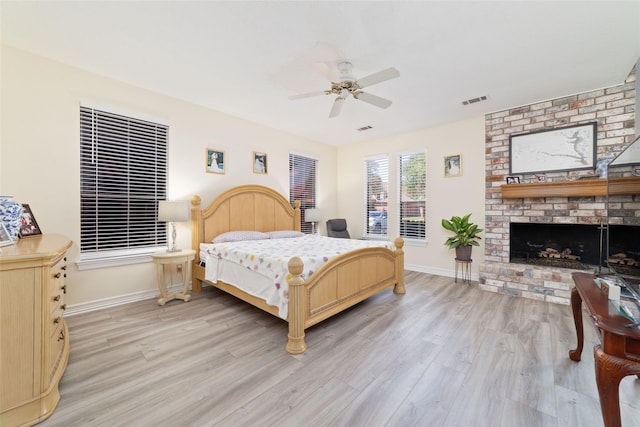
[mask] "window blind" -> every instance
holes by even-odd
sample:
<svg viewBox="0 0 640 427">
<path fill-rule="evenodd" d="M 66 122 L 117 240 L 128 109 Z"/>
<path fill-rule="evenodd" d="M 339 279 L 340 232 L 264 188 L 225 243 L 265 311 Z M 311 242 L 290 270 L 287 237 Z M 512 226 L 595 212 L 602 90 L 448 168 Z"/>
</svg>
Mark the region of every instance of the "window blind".
<svg viewBox="0 0 640 427">
<path fill-rule="evenodd" d="M 316 191 L 317 181 L 316 183 L 317 160 L 299 155 L 293 154 L 289 154 L 289 187 L 290 203 L 293 206 L 295 200 L 299 200 L 301 207 L 301 231 L 308 234 L 312 233 L 312 223 L 305 221 L 305 213 L 306 209 L 316 208 Z"/>
<path fill-rule="evenodd" d="M 158 200 L 166 200 L 168 126 L 82 106 L 80 110 L 81 170 L 81 252 L 96 252 L 160 246 L 166 245 L 166 225 L 157 221 Z"/>
<path fill-rule="evenodd" d="M 400 236 L 404 238 L 426 240 L 425 218 L 426 214 L 426 156 L 424 152 L 416 152 L 399 155 L 399 179 L 400 187 L 399 191 L 400 197 L 399 209 L 400 227 Z"/>
<path fill-rule="evenodd" d="M 367 205 L 365 222 L 367 234 L 380 235 L 387 235 L 388 193 L 388 157 L 379 157 L 381 158 L 366 159 L 366 195 Z"/>
</svg>

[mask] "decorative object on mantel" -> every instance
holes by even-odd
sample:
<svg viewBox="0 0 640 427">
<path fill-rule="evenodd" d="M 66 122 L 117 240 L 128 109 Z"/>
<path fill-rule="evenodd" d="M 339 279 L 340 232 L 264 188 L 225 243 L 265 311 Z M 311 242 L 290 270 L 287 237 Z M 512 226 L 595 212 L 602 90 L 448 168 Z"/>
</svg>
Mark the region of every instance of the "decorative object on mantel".
<svg viewBox="0 0 640 427">
<path fill-rule="evenodd" d="M 596 160 L 596 122 L 534 132 L 530 133 L 510 136 L 510 174 L 519 174 L 586 169 L 594 169 Z"/>
<path fill-rule="evenodd" d="M 604 155 L 601 160 L 598 161 L 596 165 L 596 170 L 598 175 L 601 179 L 605 179 L 608 178 L 608 166 L 611 162 L 615 156 L 613 153 L 609 153 L 605 155 Z"/>
<path fill-rule="evenodd" d="M 5 226 L 7 232 L 13 243 L 17 238 L 19 233 L 22 209 L 22 205 L 14 200 L 12 196 L 0 196 L 0 220 Z"/>
<path fill-rule="evenodd" d="M 508 176 L 506 179 L 506 183 L 509 184 L 519 184 L 520 182 L 520 177 L 518 176 Z"/>
<path fill-rule="evenodd" d="M 481 238 L 478 234 L 484 230 L 478 227 L 478 226 L 470 221 L 471 212 L 463 217 L 453 216 L 448 220 L 443 218 L 441 222 L 443 228 L 454 233 L 454 236 L 449 237 L 445 242 L 445 245 L 450 249 L 456 249 L 456 260 L 471 260 L 471 254 L 472 246 L 479 246 L 478 242 Z"/>
</svg>

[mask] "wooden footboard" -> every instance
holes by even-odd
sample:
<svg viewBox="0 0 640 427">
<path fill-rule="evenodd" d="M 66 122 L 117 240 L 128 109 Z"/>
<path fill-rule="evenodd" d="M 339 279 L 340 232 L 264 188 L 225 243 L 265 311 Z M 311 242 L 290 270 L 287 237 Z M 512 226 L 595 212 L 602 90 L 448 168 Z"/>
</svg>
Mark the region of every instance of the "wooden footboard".
<svg viewBox="0 0 640 427">
<path fill-rule="evenodd" d="M 404 277 L 404 264 L 403 239 L 397 237 L 394 242 L 396 248 L 393 252 L 384 248 L 369 248 L 353 251 L 334 258 L 324 265 L 306 282 L 300 276 L 303 270 L 303 261 L 297 257 L 292 258 L 288 265 L 291 277 L 288 281 L 289 289 L 289 331 L 286 349 L 290 354 L 298 354 L 306 351 L 305 335 L 304 330 L 346 309 L 392 285 L 396 294 L 405 294 Z"/>
<path fill-rule="evenodd" d="M 307 347 L 304 338 L 306 329 L 348 308 L 393 285 L 395 294 L 405 294 L 403 238 L 396 238 L 394 242 L 396 250 L 392 251 L 381 247 L 361 249 L 347 253 L 332 259 L 324 265 L 307 281 L 302 280 L 303 263 L 300 258 L 294 257 L 287 263 L 291 276 L 288 281 L 289 291 L 288 321 L 289 329 L 286 350 L 293 355 L 303 353 Z M 212 285 L 278 317 L 277 307 L 269 305 L 263 300 L 246 293 L 232 285 L 219 281 Z M 196 292 L 200 291 L 202 282 L 206 281 L 204 275 L 204 267 L 194 266 L 192 288 Z"/>
</svg>

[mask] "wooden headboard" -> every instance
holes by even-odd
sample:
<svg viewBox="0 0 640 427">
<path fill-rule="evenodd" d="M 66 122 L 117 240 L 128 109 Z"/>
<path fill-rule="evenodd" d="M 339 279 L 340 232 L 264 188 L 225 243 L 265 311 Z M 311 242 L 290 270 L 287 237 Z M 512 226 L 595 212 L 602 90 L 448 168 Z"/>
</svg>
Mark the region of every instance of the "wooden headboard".
<svg viewBox="0 0 640 427">
<path fill-rule="evenodd" d="M 300 201 L 294 201 L 295 208 L 292 208 L 288 200 L 278 192 L 270 188 L 257 185 L 243 185 L 228 190 L 221 194 L 205 209 L 200 208 L 201 198 L 195 194 L 191 200 L 192 247 L 196 252 L 196 260 L 199 260 L 199 243 L 210 242 L 214 237 L 229 231 L 262 231 L 293 230 L 300 231 L 301 226 L 300 207 Z"/>
</svg>

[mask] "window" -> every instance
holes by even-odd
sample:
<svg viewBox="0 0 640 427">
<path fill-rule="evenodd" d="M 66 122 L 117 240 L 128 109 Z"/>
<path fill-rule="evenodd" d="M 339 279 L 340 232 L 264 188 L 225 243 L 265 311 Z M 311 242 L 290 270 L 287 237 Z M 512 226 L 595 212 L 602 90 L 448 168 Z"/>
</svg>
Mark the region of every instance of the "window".
<svg viewBox="0 0 640 427">
<path fill-rule="evenodd" d="M 154 248 L 166 244 L 166 225 L 157 221 L 157 201 L 166 199 L 167 163 L 167 126 L 82 106 L 80 112 L 81 153 L 80 157 L 81 189 L 81 254 L 100 254 L 105 257 L 130 255 L 142 248 Z"/>
<path fill-rule="evenodd" d="M 317 160 L 299 155 L 293 154 L 289 154 L 289 173 L 290 177 L 289 184 L 290 203 L 293 206 L 295 200 L 299 200 L 301 205 L 301 231 L 305 233 L 310 234 L 313 228 L 311 223 L 305 221 L 305 210 L 316 207 L 316 180 Z"/>
<path fill-rule="evenodd" d="M 400 230 L 400 236 L 404 238 L 413 239 L 426 240 L 425 222 L 426 206 L 426 156 L 424 152 L 416 152 L 399 155 L 399 179 L 400 187 L 399 191 L 400 199 L 399 208 Z"/>
<path fill-rule="evenodd" d="M 388 192 L 388 157 L 381 157 L 366 160 L 366 179 L 367 215 L 365 219 L 366 223 L 366 233 L 370 235 L 380 235 L 387 236 Z"/>
</svg>

